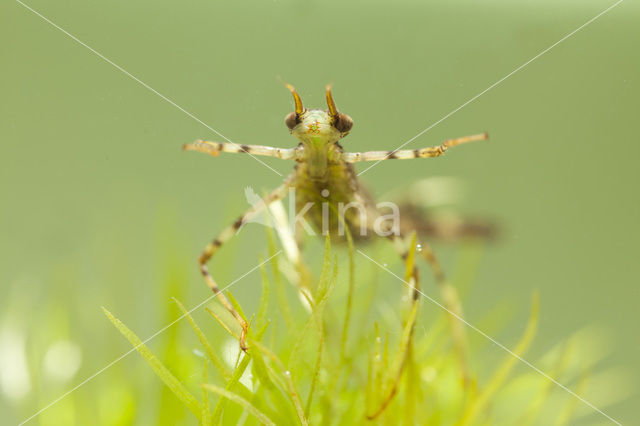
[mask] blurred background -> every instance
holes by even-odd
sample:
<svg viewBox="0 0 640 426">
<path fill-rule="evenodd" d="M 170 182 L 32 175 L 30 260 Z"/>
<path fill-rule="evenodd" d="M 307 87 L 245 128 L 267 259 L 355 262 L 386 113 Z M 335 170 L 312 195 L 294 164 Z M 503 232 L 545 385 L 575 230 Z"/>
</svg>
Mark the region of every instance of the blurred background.
<svg viewBox="0 0 640 426">
<path fill-rule="evenodd" d="M 144 339 L 178 316 L 170 297 L 179 297 L 189 308 L 209 296 L 195 265 L 204 244 L 247 207 L 242 191 L 249 185 L 259 192 L 277 186 L 283 178 L 249 157 L 224 154 L 217 158 L 181 151 L 182 144 L 198 139 L 222 140 L 218 136 L 15 1 L 0 4 L 1 63 L 0 143 L 0 415 L 3 424 L 20 423 L 130 349 L 99 308 L 104 305 Z M 609 353 L 601 367 L 621 377 L 621 390 L 605 411 L 623 423 L 631 424 L 637 415 L 640 345 L 638 329 L 640 213 L 638 146 L 640 8 L 627 0 L 409 144 L 407 148 L 429 147 L 449 138 L 489 131 L 490 140 L 453 150 L 440 159 L 381 163 L 361 176 L 375 194 L 383 194 L 429 176 L 450 176 L 462 181 L 465 192 L 460 211 L 494 219 L 501 226 L 501 240 L 484 248 L 464 304 L 469 322 L 480 324 L 490 314 L 509 319 L 495 337 L 509 347 L 523 328 L 532 292 L 540 290 L 541 322 L 532 357 L 586 326 L 607 336 L 594 350 Z M 324 106 L 323 86 L 332 81 L 338 108 L 352 116 L 356 126 L 342 145 L 349 151 L 386 150 L 399 146 L 611 5 L 613 1 L 416 1 L 130 2 L 30 1 L 28 5 L 233 141 L 287 147 L 297 144 L 282 122 L 293 102 L 278 78 L 295 84 L 307 106 Z M 167 407 L 175 403 L 136 354 L 126 357 L 32 420 L 29 424 L 109 424 L 149 424 L 160 422 L 159 400 Z M 213 266 L 222 285 L 233 281 L 258 263 L 265 250 L 264 231 L 251 224 L 214 259 Z M 254 306 L 260 274 L 253 273 L 234 285 L 234 294 L 249 313 Z M 150 349 L 171 358 L 177 325 L 150 342 Z M 438 247 L 448 269 L 454 264 L 460 250 L 452 246 Z M 276 159 L 263 160 L 279 172 L 287 174 L 293 165 Z M 380 281 L 397 288 L 394 277 L 383 275 Z M 495 358 L 505 356 L 496 346 Z M 424 291 L 434 292 L 431 280 Z M 194 424 L 185 413 L 184 424 Z"/>
</svg>

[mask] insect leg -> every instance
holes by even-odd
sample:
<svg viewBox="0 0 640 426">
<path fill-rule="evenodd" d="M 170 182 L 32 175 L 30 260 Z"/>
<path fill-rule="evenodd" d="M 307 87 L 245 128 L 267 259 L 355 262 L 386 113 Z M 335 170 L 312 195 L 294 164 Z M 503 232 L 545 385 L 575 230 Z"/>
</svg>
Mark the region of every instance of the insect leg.
<svg viewBox="0 0 640 426">
<path fill-rule="evenodd" d="M 409 250 L 407 246 L 406 241 L 404 237 L 398 234 L 392 234 L 387 237 L 390 239 L 399 255 L 400 255 L 405 265 L 408 260 Z M 413 278 L 411 296 L 412 300 L 418 300 L 420 291 L 419 286 L 418 277 L 419 275 L 417 266 L 414 263 L 413 268 Z"/>
<path fill-rule="evenodd" d="M 426 243 L 421 243 L 419 252 L 422 256 L 429 264 L 433 272 L 435 280 L 440 290 L 444 306 L 448 312 L 452 331 L 452 337 L 461 368 L 463 381 L 465 385 L 470 385 L 470 378 L 467 366 L 466 343 L 465 330 L 461 318 L 463 318 L 462 306 L 455 287 L 448 283 L 442 267 L 430 245 Z"/>
<path fill-rule="evenodd" d="M 366 416 L 370 420 L 374 419 L 382 413 L 391 402 L 396 395 L 406 362 L 410 355 L 413 337 L 414 323 L 410 325 L 410 333 L 406 348 L 400 350 L 404 350 L 404 357 L 395 377 L 390 389 L 375 412 Z M 393 233 L 387 236 L 392 242 L 408 268 L 410 248 L 408 248 L 404 238 L 398 234 Z M 419 294 L 420 294 L 418 281 L 419 277 L 418 269 L 414 263 L 412 267 L 412 274 L 410 282 L 411 290 L 412 308 L 416 309 L 419 302 Z M 415 317 L 413 317 L 415 322 Z"/>
<path fill-rule="evenodd" d="M 281 148 L 258 145 L 243 145 L 232 143 L 224 143 L 198 140 L 193 143 L 184 145 L 182 149 L 189 151 L 197 151 L 217 157 L 220 152 L 235 153 L 241 153 L 264 156 L 274 157 L 282 159 L 295 159 L 301 148 Z"/>
<path fill-rule="evenodd" d="M 302 244 L 301 239 L 302 235 L 301 222 L 295 222 L 296 229 L 294 233 L 291 229 L 290 220 L 284 207 L 281 202 L 274 202 L 269 207 L 276 231 L 280 239 L 283 248 L 292 268 L 288 268 L 284 272 L 292 283 L 296 286 L 302 298 L 311 306 L 315 304 L 311 288 L 311 273 L 301 255 L 302 249 Z"/>
<path fill-rule="evenodd" d="M 246 221 L 264 209 L 274 201 L 285 197 L 288 191 L 290 178 L 287 178 L 283 184 L 256 203 L 230 225 L 217 235 L 205 248 L 198 259 L 200 270 L 208 286 L 218 298 L 222 304 L 232 315 L 241 327 L 240 342 L 240 346 L 243 351 L 247 351 L 246 338 L 248 328 L 248 324 L 242 316 L 235 310 L 227 297 L 221 292 L 220 288 L 210 273 L 206 264 L 225 242 L 229 240 L 242 226 Z"/>
<path fill-rule="evenodd" d="M 454 139 L 450 139 L 437 146 L 411 150 L 377 151 L 355 152 L 346 152 L 341 155 L 346 163 L 353 163 L 367 161 L 378 161 L 390 159 L 405 159 L 426 158 L 437 157 L 445 153 L 449 148 L 466 143 L 476 141 L 488 139 L 488 135 L 485 133 L 476 135 L 462 137 Z"/>
</svg>

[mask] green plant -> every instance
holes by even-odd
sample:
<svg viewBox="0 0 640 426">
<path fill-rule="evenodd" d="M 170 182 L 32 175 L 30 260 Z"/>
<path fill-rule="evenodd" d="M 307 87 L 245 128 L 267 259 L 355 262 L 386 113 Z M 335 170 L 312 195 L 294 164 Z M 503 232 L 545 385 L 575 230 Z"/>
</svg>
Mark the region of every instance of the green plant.
<svg viewBox="0 0 640 426">
<path fill-rule="evenodd" d="M 431 323 L 412 328 L 418 312 L 417 306 L 405 302 L 400 310 L 404 325 L 398 330 L 398 317 L 379 315 L 368 300 L 354 301 L 353 246 L 349 246 L 350 258 L 349 289 L 343 296 L 334 296 L 338 275 L 338 259 L 327 238 L 319 279 L 313 290 L 313 303 L 308 310 L 293 309 L 276 256 L 271 260 L 271 273 L 262 265 L 262 295 L 256 316 L 247 318 L 233 296 L 229 296 L 236 309 L 251 325 L 248 337 L 249 349 L 247 354 L 237 350 L 233 364 L 227 366 L 220 355 L 221 345 L 210 341 L 183 305 L 175 300 L 203 348 L 203 370 L 200 390 L 188 389 L 147 347 L 133 332 L 106 310 L 106 315 L 143 357 L 155 373 L 202 425 L 235 424 L 358 424 L 362 423 L 452 425 L 489 424 L 566 424 L 577 415 L 587 413 L 578 411 L 578 401 L 544 377 L 529 369 L 515 370 L 518 361 L 512 354 L 502 353 L 503 361 L 496 366 L 478 357 L 472 368 L 460 362 L 459 347 L 454 344 L 450 330 L 452 319 L 444 309 Z M 542 357 L 540 363 L 552 377 L 572 383 L 579 394 L 587 388 L 589 369 L 598 359 L 585 359 L 581 348 L 588 343 L 584 335 L 576 335 Z M 529 321 L 513 352 L 520 357 L 525 353 L 535 334 L 538 311 L 538 297 L 534 297 Z M 237 340 L 238 333 L 224 311 L 212 305 L 207 311 Z M 472 345 L 467 349 L 471 359 L 483 352 L 482 345 Z M 269 235 L 269 252 L 276 253 L 274 238 Z M 272 303 L 271 286 L 275 284 L 277 304 Z M 470 368 L 470 378 L 465 378 L 466 368 Z M 412 256 L 408 268 L 412 267 Z"/>
</svg>

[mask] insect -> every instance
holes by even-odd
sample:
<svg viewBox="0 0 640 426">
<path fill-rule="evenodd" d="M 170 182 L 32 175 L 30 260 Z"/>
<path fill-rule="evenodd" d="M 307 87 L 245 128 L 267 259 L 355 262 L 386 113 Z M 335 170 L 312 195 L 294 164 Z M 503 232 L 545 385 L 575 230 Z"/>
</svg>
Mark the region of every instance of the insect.
<svg viewBox="0 0 640 426">
<path fill-rule="evenodd" d="M 410 159 L 439 157 L 452 147 L 469 142 L 487 139 L 486 133 L 447 140 L 440 145 L 419 149 L 387 151 L 345 152 L 339 142 L 350 133 L 354 123 L 350 116 L 337 110 L 330 84 L 326 88 L 327 110 L 305 108 L 299 95 L 293 86 L 286 84 L 294 99 L 295 109 L 284 118 L 290 133 L 300 141 L 295 148 L 280 148 L 268 146 L 213 142 L 200 140 L 184 146 L 185 150 L 202 152 L 217 157 L 220 152 L 251 154 L 257 156 L 266 156 L 295 161 L 294 169 L 281 185 L 266 195 L 261 202 L 256 203 L 221 232 L 206 246 L 198 259 L 200 270 L 208 286 L 241 327 L 240 346 L 244 351 L 248 349 L 246 338 L 249 325 L 235 309 L 219 287 L 206 265 L 219 248 L 233 236 L 246 220 L 255 215 L 272 203 L 283 198 L 293 189 L 296 196 L 295 204 L 297 212 L 303 212 L 316 228 L 324 234 L 328 233 L 332 240 L 344 240 L 344 226 L 358 240 L 368 239 L 377 234 L 372 229 L 377 222 L 381 233 L 393 242 L 404 261 L 408 255 L 408 248 L 404 235 L 390 224 L 380 220 L 383 216 L 366 189 L 358 180 L 353 163 L 394 159 Z M 444 283 L 443 271 L 430 247 L 422 242 L 421 253 L 430 264 L 439 283 Z M 418 298 L 418 269 L 414 266 L 412 283 L 414 303 Z M 341 212 L 339 206 L 350 206 Z"/>
</svg>

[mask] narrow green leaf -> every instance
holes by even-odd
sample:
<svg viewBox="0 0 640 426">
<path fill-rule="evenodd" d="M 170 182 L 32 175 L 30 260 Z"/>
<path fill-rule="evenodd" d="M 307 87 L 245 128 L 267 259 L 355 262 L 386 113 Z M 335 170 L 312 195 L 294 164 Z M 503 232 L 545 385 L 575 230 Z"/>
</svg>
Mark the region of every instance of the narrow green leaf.
<svg viewBox="0 0 640 426">
<path fill-rule="evenodd" d="M 227 391 L 231 392 L 240 379 L 244 373 L 251 359 L 251 357 L 247 354 L 245 354 L 237 367 L 234 371 L 231 378 L 228 382 L 225 388 Z M 220 398 L 216 404 L 212 416 L 212 424 L 217 425 L 221 423 L 222 416 L 226 403 L 226 399 Z"/>
<path fill-rule="evenodd" d="M 372 396 L 371 403 L 372 401 L 371 409 L 373 412 L 373 408 L 380 398 L 383 390 L 383 375 L 385 370 L 383 367 L 382 342 L 378 322 L 374 323 L 375 331 L 375 338 L 374 342 L 371 362 L 372 366 Z"/>
<path fill-rule="evenodd" d="M 248 322 L 247 318 L 244 312 L 239 303 L 232 294 L 231 292 L 227 291 L 227 296 L 234 309 L 238 312 L 243 319 Z"/>
<path fill-rule="evenodd" d="M 269 376 L 269 373 L 262 354 L 259 349 L 257 350 L 252 350 L 251 353 L 253 357 L 253 369 L 256 376 L 260 381 L 264 387 L 270 390 L 278 388 L 274 382 L 273 382 Z M 252 337 L 249 341 L 249 345 L 251 349 L 254 349 L 253 344 L 255 341 Z"/>
<path fill-rule="evenodd" d="M 202 384 L 203 388 L 209 391 L 216 393 L 222 397 L 227 399 L 241 406 L 248 412 L 258 419 L 262 424 L 269 425 L 277 425 L 269 417 L 253 405 L 247 400 L 236 394 L 225 389 L 209 384 Z"/>
<path fill-rule="evenodd" d="M 544 406 L 550 395 L 555 388 L 554 383 L 550 380 L 544 380 L 541 384 L 538 394 L 534 400 L 530 403 L 525 412 L 518 421 L 518 425 L 527 426 L 533 424 L 537 416 Z M 571 352 L 569 342 L 566 342 L 560 350 L 553 368 L 549 375 L 554 378 L 558 378 L 566 369 L 571 358 Z"/>
<path fill-rule="evenodd" d="M 382 401 L 376 410 L 366 416 L 370 420 L 375 419 L 384 411 L 391 402 L 395 396 L 406 364 L 410 348 L 410 344 L 419 304 L 415 301 L 412 305 L 412 309 L 409 317 L 403 329 L 399 348 L 390 370 L 392 375 L 389 378 L 389 382 Z"/>
<path fill-rule="evenodd" d="M 327 233 L 325 240 L 325 248 L 323 256 L 322 267 L 321 273 L 315 297 L 316 302 L 321 299 L 326 291 L 330 274 L 331 268 L 331 247 L 330 238 Z"/>
<path fill-rule="evenodd" d="M 299 394 L 292 380 L 291 375 L 289 371 L 285 371 L 285 380 L 287 384 L 289 391 L 290 396 L 293 402 L 300 421 L 303 426 L 307 426 L 308 424 L 302 405 Z"/>
<path fill-rule="evenodd" d="M 506 358 L 496 372 L 486 387 L 472 403 L 464 413 L 458 424 L 463 425 L 472 424 L 478 414 L 483 412 L 488 402 L 504 382 L 510 372 L 518 360 L 516 356 L 508 354 Z M 533 296 L 531 312 L 528 323 L 522 337 L 513 352 L 518 357 L 522 356 L 529 346 L 535 334 L 537 328 L 539 308 L 539 298 L 537 293 Z"/>
<path fill-rule="evenodd" d="M 324 341 L 324 331 L 321 325 L 321 329 L 319 331 L 319 339 L 317 353 L 316 363 L 314 371 L 311 380 L 310 388 L 305 409 L 305 414 L 308 418 L 313 399 L 314 393 L 316 387 L 320 372 L 322 361 L 322 356 Z M 320 321 L 320 326 L 322 323 L 322 318 Z"/>
<path fill-rule="evenodd" d="M 323 285 L 322 291 L 317 291 L 322 297 L 316 299 L 316 306 L 313 307 L 310 315 L 298 336 L 289 357 L 289 370 L 293 370 L 296 364 L 301 361 L 301 355 L 299 354 L 303 346 L 308 340 L 308 335 L 313 325 L 318 325 L 318 321 L 322 321 L 322 316 L 327 300 L 335 285 L 337 278 L 337 259 L 334 264 L 333 273 L 330 279 L 323 279 L 321 275 L 321 284 L 323 281 L 327 283 Z M 328 272 L 323 271 L 322 275 L 328 275 Z"/>
<path fill-rule="evenodd" d="M 245 353 L 239 350 L 238 355 L 241 359 L 233 373 L 225 388 L 229 391 L 233 391 L 237 387 L 245 388 L 240 382 L 239 382 L 245 371 L 249 363 L 253 358 L 250 353 Z M 220 399 L 216 405 L 212 417 L 213 424 L 219 424 L 221 418 L 226 404 L 226 399 Z M 267 327 L 266 325 L 256 333 L 255 340 L 259 341 L 265 333 Z"/>
<path fill-rule="evenodd" d="M 119 320 L 112 315 L 107 309 L 103 307 L 103 311 L 114 325 L 142 356 L 152 368 L 156 374 L 196 417 L 200 418 L 202 414 L 202 409 L 201 404 L 173 374 L 164 366 L 138 337 Z"/>
<path fill-rule="evenodd" d="M 237 339 L 239 339 L 239 335 L 228 326 L 222 319 L 218 314 L 208 307 L 205 307 L 205 309 L 217 322 L 232 336 Z"/>
<path fill-rule="evenodd" d="M 271 259 L 271 266 L 278 302 L 282 316 L 288 331 L 290 332 L 295 329 L 295 321 L 291 312 L 291 309 L 288 301 L 279 267 L 279 256 L 276 256 L 277 250 L 272 229 L 268 227 L 265 227 L 267 235 L 268 252 Z"/>
<path fill-rule="evenodd" d="M 565 407 L 561 413 L 556 421 L 556 426 L 561 426 L 568 425 L 571 420 L 574 416 L 574 413 L 578 407 L 579 400 L 574 397 L 570 397 L 567 402 Z M 590 371 L 584 371 L 580 376 L 577 384 L 576 391 L 577 395 L 581 395 L 585 392 L 590 375 Z"/>
<path fill-rule="evenodd" d="M 283 419 L 277 422 L 280 424 L 289 424 L 296 421 L 297 415 L 292 406 L 286 398 L 287 390 L 284 378 L 279 376 L 271 367 L 267 365 L 260 347 L 256 345 L 252 337 L 249 337 L 249 344 L 251 351 L 253 363 L 253 372 L 263 386 L 272 397 L 279 416 Z"/>
<path fill-rule="evenodd" d="M 266 325 L 267 319 L 267 311 L 269 306 L 270 292 L 270 287 L 266 267 L 263 263 L 262 259 L 260 258 L 261 265 L 260 268 L 262 279 L 262 293 L 258 310 L 255 323 L 258 328 L 262 327 Z"/>
<path fill-rule="evenodd" d="M 353 296 L 355 288 L 355 273 L 354 248 L 352 236 L 349 227 L 345 226 L 348 247 L 349 259 L 349 281 L 345 314 L 340 349 L 341 359 L 343 363 L 346 356 L 346 346 L 348 338 L 348 334 L 353 302 Z M 343 220 L 342 216 L 338 216 Z"/>
<path fill-rule="evenodd" d="M 372 352 L 369 352 L 367 362 L 367 374 L 365 390 L 365 406 L 367 413 L 371 409 L 372 411 L 373 405 L 374 386 L 373 381 L 373 361 L 374 363 Z"/>
<path fill-rule="evenodd" d="M 260 351 L 274 361 L 278 367 L 282 372 L 282 377 L 284 380 L 284 384 L 287 389 L 290 398 L 298 415 L 300 421 L 303 425 L 307 425 L 308 423 L 306 419 L 299 395 L 293 382 L 291 376 L 290 371 L 285 369 L 284 365 L 276 355 L 258 341 L 254 342 L 254 347 L 259 348 Z"/>
<path fill-rule="evenodd" d="M 195 333 L 201 343 L 205 349 L 209 358 L 220 372 L 223 377 L 228 380 L 230 378 L 231 374 L 218 357 L 215 353 L 211 345 L 206 337 L 182 303 L 175 298 L 172 298 L 187 319 L 191 327 Z"/>
<path fill-rule="evenodd" d="M 305 410 L 305 414 L 308 418 L 313 399 L 314 393 L 319 376 L 322 362 L 322 355 L 324 347 L 325 336 L 324 335 L 324 307 L 334 287 L 337 280 L 337 274 L 338 270 L 337 265 L 337 255 L 334 261 L 334 272 L 325 294 L 312 314 L 316 318 L 316 322 L 318 329 L 318 345 L 315 369 L 311 378 L 311 382 Z"/>
<path fill-rule="evenodd" d="M 200 422 L 202 426 L 211 426 L 210 398 L 209 394 L 203 389 L 202 392 L 203 393 L 202 398 L 202 417 Z M 208 380 L 208 363 L 207 359 L 204 359 L 203 370 L 203 376 L 202 374 L 203 383 L 206 383 Z"/>
</svg>

